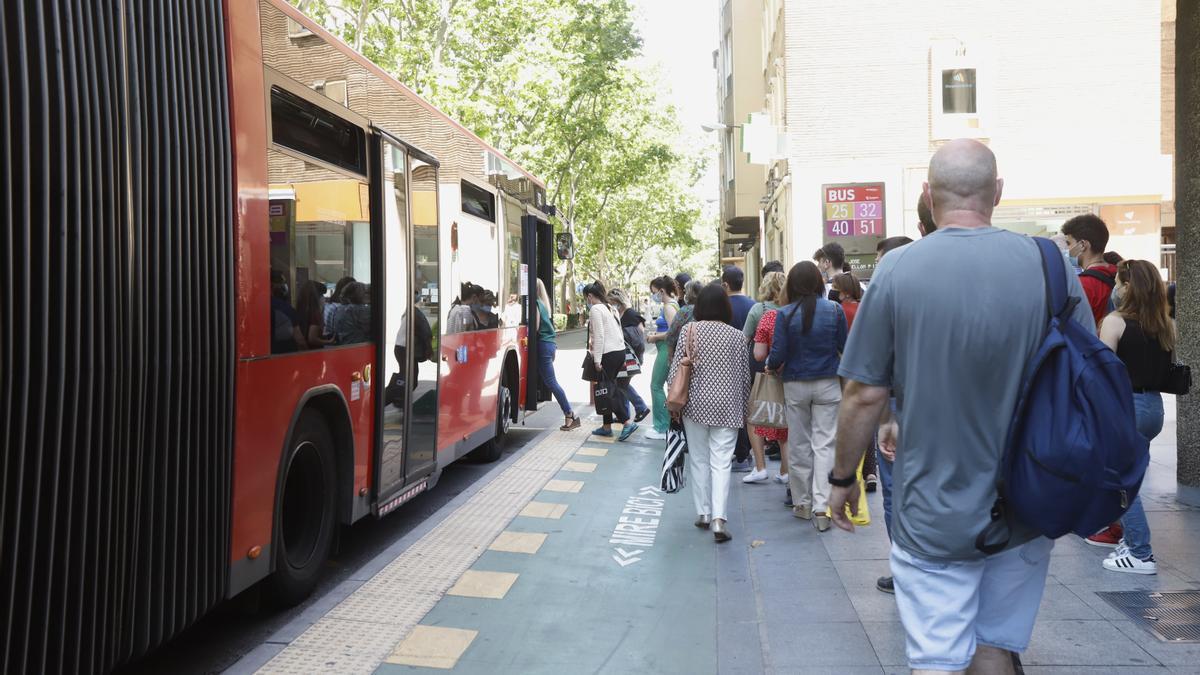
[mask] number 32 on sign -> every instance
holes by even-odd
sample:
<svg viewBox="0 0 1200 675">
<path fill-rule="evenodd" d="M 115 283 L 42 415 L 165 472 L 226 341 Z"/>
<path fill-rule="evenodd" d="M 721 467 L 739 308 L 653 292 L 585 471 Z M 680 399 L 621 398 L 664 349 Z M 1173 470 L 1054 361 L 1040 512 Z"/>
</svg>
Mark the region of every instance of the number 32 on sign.
<svg viewBox="0 0 1200 675">
<path fill-rule="evenodd" d="M 883 236 L 886 232 L 884 216 L 884 184 L 880 182 L 823 186 L 823 215 L 826 237 Z"/>
</svg>

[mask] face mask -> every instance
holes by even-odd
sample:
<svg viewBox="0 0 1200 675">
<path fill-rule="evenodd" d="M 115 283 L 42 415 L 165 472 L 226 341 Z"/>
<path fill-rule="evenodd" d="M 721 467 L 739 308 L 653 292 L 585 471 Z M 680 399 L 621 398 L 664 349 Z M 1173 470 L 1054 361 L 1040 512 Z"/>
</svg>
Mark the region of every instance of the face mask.
<svg viewBox="0 0 1200 675">
<path fill-rule="evenodd" d="M 1124 287 L 1123 285 L 1119 285 L 1114 288 L 1112 295 L 1112 300 L 1115 307 L 1119 308 L 1122 300 Z"/>
<path fill-rule="evenodd" d="M 1071 252 L 1075 247 L 1068 247 L 1067 252 L 1068 260 L 1073 267 L 1080 267 L 1079 255 Z M 1081 249 L 1080 253 L 1083 251 Z"/>
</svg>

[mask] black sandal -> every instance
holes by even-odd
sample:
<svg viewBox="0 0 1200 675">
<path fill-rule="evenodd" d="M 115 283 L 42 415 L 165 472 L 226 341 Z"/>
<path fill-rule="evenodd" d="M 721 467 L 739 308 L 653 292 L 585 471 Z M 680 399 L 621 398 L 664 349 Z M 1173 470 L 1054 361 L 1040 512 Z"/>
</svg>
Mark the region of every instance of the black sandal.
<svg viewBox="0 0 1200 675">
<path fill-rule="evenodd" d="M 576 414 L 572 414 L 570 422 L 567 422 L 558 429 L 561 431 L 568 431 L 579 428 L 581 425 L 581 420 Z"/>
</svg>

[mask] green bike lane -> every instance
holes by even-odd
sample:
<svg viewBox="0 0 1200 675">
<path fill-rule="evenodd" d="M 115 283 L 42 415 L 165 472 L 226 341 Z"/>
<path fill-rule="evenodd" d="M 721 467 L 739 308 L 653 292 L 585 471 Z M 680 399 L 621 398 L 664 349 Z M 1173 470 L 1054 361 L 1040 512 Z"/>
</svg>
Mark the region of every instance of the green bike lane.
<svg viewBox="0 0 1200 675">
<path fill-rule="evenodd" d="M 446 594 L 420 623 L 422 627 L 449 631 L 417 629 L 376 672 L 380 673 L 417 671 L 471 673 L 657 672 L 664 673 L 717 673 L 717 550 L 710 533 L 694 528 L 689 488 L 669 496 L 658 491 L 662 443 L 612 443 L 588 441 L 508 527 L 499 547 L 519 549 L 528 541 L 535 553 L 488 549 L 481 554 L 466 576 L 479 583 L 459 590 L 477 598 Z M 509 533 L 546 535 L 541 544 Z M 398 664 L 391 661 L 434 665 L 438 668 Z"/>
</svg>

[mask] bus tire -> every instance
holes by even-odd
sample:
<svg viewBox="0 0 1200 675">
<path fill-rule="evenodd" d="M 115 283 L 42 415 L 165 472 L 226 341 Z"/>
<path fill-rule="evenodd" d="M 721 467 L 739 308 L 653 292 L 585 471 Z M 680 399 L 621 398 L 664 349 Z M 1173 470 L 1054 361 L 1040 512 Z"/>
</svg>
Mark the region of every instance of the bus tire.
<svg viewBox="0 0 1200 675">
<path fill-rule="evenodd" d="M 275 571 L 267 580 L 267 596 L 273 605 L 290 608 L 307 598 L 315 588 L 331 550 L 337 521 L 337 474 L 332 435 L 322 415 L 312 410 L 305 410 L 297 421 L 283 466 L 277 509 L 278 518 L 275 539 Z"/>
<path fill-rule="evenodd" d="M 515 399 L 512 390 L 506 381 L 500 386 L 498 398 L 496 427 L 494 437 L 470 453 L 471 457 L 479 462 L 490 463 L 499 460 L 502 456 L 508 430 L 511 425 L 512 407 L 515 403 Z"/>
</svg>

